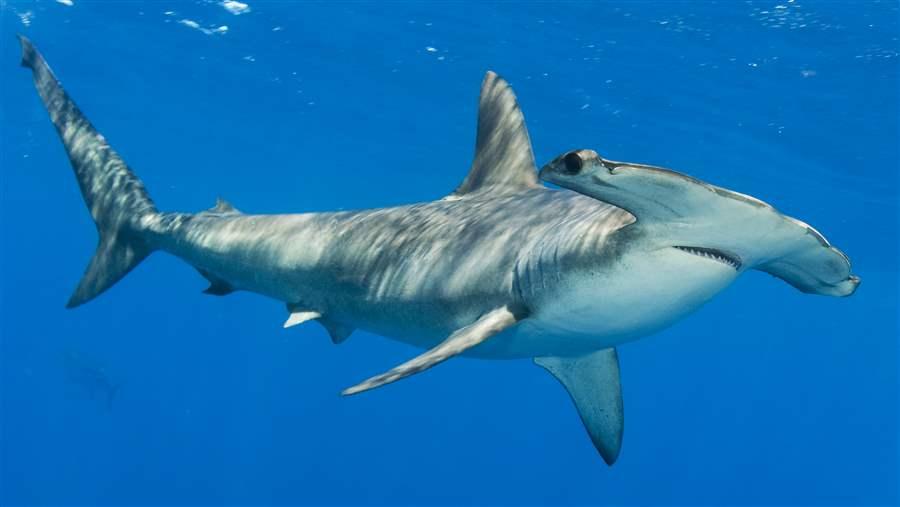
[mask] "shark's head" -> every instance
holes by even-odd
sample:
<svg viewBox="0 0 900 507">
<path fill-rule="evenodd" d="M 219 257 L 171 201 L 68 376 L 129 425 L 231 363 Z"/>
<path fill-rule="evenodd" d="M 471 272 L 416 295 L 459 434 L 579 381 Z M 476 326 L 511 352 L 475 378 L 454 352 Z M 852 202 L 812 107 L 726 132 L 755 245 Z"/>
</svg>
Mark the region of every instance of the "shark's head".
<svg viewBox="0 0 900 507">
<path fill-rule="evenodd" d="M 712 185 L 692 177 L 665 168 L 606 160 L 590 149 L 569 151 L 555 159 L 541 169 L 540 176 L 543 180 L 625 209 L 636 217 L 636 226 L 644 228 L 651 248 L 670 248 L 684 255 L 700 256 L 740 271 L 752 268 L 763 270 L 781 278 L 804 292 L 841 296 L 853 294 L 860 280 L 851 274 L 849 259 L 809 225 L 780 213 L 768 204 L 750 196 Z"/>
</svg>

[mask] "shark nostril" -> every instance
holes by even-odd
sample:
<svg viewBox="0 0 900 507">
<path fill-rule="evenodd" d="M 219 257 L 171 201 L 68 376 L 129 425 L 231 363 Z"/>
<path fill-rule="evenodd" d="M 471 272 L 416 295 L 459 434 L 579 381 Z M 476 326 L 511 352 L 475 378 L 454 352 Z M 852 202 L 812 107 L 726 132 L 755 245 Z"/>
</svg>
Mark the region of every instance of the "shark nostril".
<svg viewBox="0 0 900 507">
<path fill-rule="evenodd" d="M 571 152 L 564 157 L 564 169 L 567 174 L 576 174 L 581 171 L 584 162 L 578 152 Z"/>
</svg>

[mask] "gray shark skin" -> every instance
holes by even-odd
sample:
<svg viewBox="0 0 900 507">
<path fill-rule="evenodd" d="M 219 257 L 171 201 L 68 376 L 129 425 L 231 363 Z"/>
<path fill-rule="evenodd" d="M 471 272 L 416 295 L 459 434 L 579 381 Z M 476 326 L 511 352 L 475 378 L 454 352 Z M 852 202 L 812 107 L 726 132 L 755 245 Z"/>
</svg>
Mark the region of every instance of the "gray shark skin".
<svg viewBox="0 0 900 507">
<path fill-rule="evenodd" d="M 413 375 L 457 355 L 499 359 L 534 358 L 566 387 L 594 445 L 608 465 L 618 459 L 624 423 L 616 346 L 660 330 L 702 305 L 748 269 L 764 269 L 808 292 L 833 295 L 851 294 L 859 281 L 849 273 L 849 261 L 811 228 L 786 216 L 746 211 L 765 209 L 755 199 L 720 189 L 672 172 L 653 170 L 664 175 L 642 189 L 640 180 L 615 192 L 592 170 L 605 165 L 576 151 L 578 172 L 570 152 L 544 168 L 544 176 L 566 189 L 550 189 L 540 184 L 523 116 L 508 83 L 489 71 L 481 88 L 475 158 L 468 176 L 454 192 L 440 200 L 390 208 L 357 211 L 274 215 L 246 215 L 224 201 L 197 214 L 160 212 L 154 205 L 142 184 L 73 103 L 32 44 L 22 37 L 23 65 L 32 70 L 36 87 L 64 144 L 100 236 L 97 251 L 67 306 L 76 307 L 103 293 L 153 251 L 166 251 L 189 263 L 211 282 L 207 294 L 224 295 L 237 290 L 252 291 L 286 303 L 288 314 L 285 328 L 315 320 L 324 326 L 337 344 L 359 328 L 427 349 L 420 356 L 343 391 L 351 395 Z M 739 229 L 720 227 L 715 218 L 703 213 L 704 208 L 741 211 L 737 220 L 758 233 L 747 239 Z M 700 188 L 707 193 L 684 204 L 678 200 Z"/>
</svg>

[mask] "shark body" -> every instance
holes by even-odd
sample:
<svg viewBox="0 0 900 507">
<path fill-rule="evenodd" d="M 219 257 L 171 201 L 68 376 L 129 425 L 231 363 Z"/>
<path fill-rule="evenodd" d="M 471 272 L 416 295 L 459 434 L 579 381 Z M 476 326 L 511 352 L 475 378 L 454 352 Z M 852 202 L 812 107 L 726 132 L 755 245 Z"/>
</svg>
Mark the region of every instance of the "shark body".
<svg viewBox="0 0 900 507">
<path fill-rule="evenodd" d="M 565 189 L 549 189 L 540 183 L 522 113 L 508 84 L 489 71 L 481 88 L 475 160 L 468 176 L 453 193 L 436 201 L 376 210 L 278 215 L 249 215 L 222 201 L 210 210 L 194 214 L 160 212 L 154 205 L 140 181 L 77 108 L 33 46 L 23 37 L 23 65 L 32 70 L 38 91 L 63 142 L 100 235 L 98 249 L 68 306 L 79 306 L 104 292 L 153 251 L 166 251 L 193 265 L 210 281 L 209 294 L 224 295 L 236 290 L 252 291 L 284 302 L 289 312 L 285 327 L 318 320 L 338 344 L 359 328 L 427 349 L 422 355 L 344 391 L 350 395 L 420 372 L 458 354 L 489 358 L 533 358 L 566 386 L 598 451 L 609 465 L 618 457 L 624 422 L 615 346 L 661 329 L 702 305 L 748 269 L 764 269 L 808 292 L 847 296 L 859 282 L 850 273 L 847 258 L 805 224 L 782 215 L 752 199 L 666 170 L 631 164 L 626 167 L 650 176 L 649 183 L 632 179 L 625 193 L 590 171 L 607 163 L 587 150 L 571 152 L 549 163 L 542 174 Z M 703 207 L 724 212 L 733 221 L 704 219 Z M 759 225 L 748 238 L 733 229 L 734 222 Z M 676 197 L 689 195 L 692 199 L 667 205 L 666 188 Z"/>
</svg>

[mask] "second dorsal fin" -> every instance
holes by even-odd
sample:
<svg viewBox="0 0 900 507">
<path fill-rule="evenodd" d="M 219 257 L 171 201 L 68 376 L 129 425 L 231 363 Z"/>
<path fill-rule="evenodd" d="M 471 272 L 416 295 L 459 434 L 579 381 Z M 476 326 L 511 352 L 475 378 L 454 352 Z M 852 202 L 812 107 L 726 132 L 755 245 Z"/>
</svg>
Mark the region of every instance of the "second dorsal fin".
<svg viewBox="0 0 900 507">
<path fill-rule="evenodd" d="M 523 115 L 512 90 L 508 83 L 494 72 L 489 71 L 483 81 L 480 95 L 475 157 L 469 174 L 453 195 L 460 196 L 474 192 L 489 189 L 499 192 L 517 191 L 539 186 L 537 179 L 535 162 Z"/>
<path fill-rule="evenodd" d="M 209 212 L 219 214 L 238 214 L 241 212 L 235 208 L 231 203 L 225 200 L 220 197 L 218 197 L 216 201 L 216 205 L 212 208 L 210 208 Z"/>
</svg>

